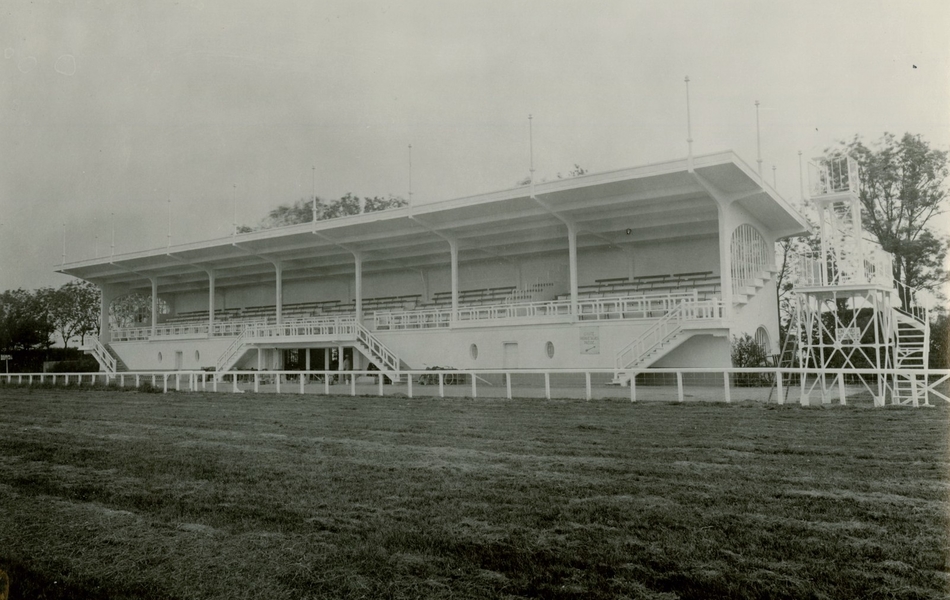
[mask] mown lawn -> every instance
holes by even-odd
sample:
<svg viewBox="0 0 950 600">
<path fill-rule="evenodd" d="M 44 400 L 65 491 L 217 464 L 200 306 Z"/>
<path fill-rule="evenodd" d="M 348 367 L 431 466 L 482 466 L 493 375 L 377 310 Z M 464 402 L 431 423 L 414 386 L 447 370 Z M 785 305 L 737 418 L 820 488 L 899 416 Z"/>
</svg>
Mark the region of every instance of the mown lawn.
<svg viewBox="0 0 950 600">
<path fill-rule="evenodd" d="M 295 395 L 214 395 L 2 388 L 0 392 L 0 566 L 12 579 L 10 598 L 269 598 L 944 598 L 950 595 L 950 483 L 947 405 L 918 410 L 691 403 L 680 405 L 615 402 L 303 397 Z"/>
</svg>

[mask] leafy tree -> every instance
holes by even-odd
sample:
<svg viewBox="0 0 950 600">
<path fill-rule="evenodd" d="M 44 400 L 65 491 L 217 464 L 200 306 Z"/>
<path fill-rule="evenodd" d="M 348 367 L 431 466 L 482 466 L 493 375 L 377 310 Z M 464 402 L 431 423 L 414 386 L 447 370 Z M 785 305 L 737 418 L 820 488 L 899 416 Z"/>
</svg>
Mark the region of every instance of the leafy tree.
<svg viewBox="0 0 950 600">
<path fill-rule="evenodd" d="M 291 204 L 283 204 L 270 211 L 266 217 L 260 221 L 257 227 L 253 228 L 241 225 L 238 229 L 240 233 L 311 222 L 314 216 L 313 211 L 314 198 L 302 198 Z M 328 202 L 316 197 L 316 220 L 326 220 L 360 213 L 361 198 L 351 193 L 347 193 L 340 199 Z M 372 212 L 404 206 L 408 203 L 405 199 L 395 196 L 381 197 L 364 197 L 362 201 L 365 212 Z"/>
<path fill-rule="evenodd" d="M 950 369 L 950 317 L 946 311 L 942 310 L 936 313 L 936 317 L 930 322 L 930 328 L 929 367 L 935 369 Z"/>
<path fill-rule="evenodd" d="M 945 180 L 948 175 L 948 152 L 934 149 L 920 137 L 906 133 L 899 140 L 894 134 L 886 133 L 869 148 L 857 135 L 849 142 L 841 142 L 839 147 L 826 153 L 832 156 L 851 155 L 861 166 L 860 197 L 864 229 L 874 237 L 883 249 L 894 256 L 893 274 L 895 279 L 912 289 L 926 289 L 939 294 L 938 287 L 947 280 L 943 267 L 948 245 L 947 237 L 934 230 L 935 219 L 944 212 L 947 195 Z M 908 300 L 904 297 L 905 309 Z"/>
<path fill-rule="evenodd" d="M 147 325 L 151 323 L 151 294 L 131 293 L 114 300 L 109 308 L 110 327 L 119 328 Z M 159 314 L 166 314 L 170 313 L 170 306 L 160 297 L 158 303 Z"/>
<path fill-rule="evenodd" d="M 45 299 L 45 293 L 17 289 L 0 293 L 0 348 L 7 350 L 26 350 L 36 348 L 49 348 L 53 343 L 51 337 L 55 330 L 49 319 Z"/>
<path fill-rule="evenodd" d="M 85 336 L 91 333 L 98 333 L 100 303 L 100 293 L 97 286 L 85 281 L 75 280 L 61 286 L 59 289 L 41 288 L 37 293 L 45 307 L 48 319 L 55 331 L 59 333 L 67 347 L 70 339 L 74 336 L 79 335 L 83 345 Z"/>
</svg>

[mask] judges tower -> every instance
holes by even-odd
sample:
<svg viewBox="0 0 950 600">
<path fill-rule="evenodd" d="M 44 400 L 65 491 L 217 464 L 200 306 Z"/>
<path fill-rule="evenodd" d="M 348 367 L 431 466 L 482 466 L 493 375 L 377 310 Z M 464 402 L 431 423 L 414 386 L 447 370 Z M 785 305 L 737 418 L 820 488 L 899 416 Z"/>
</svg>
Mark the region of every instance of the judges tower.
<svg viewBox="0 0 950 600">
<path fill-rule="evenodd" d="M 929 332 L 926 310 L 918 305 L 915 292 L 893 279 L 892 256 L 874 242 L 864 238 L 859 190 L 859 170 L 856 161 L 847 156 L 817 160 L 809 165 L 810 196 L 819 214 L 820 250 L 815 254 L 799 256 L 798 281 L 794 291 L 795 311 L 789 334 L 797 345 L 802 366 L 819 369 L 823 374 L 812 379 L 802 378 L 802 403 L 807 404 L 811 393 L 820 391 L 823 402 L 830 402 L 831 389 L 837 384 L 843 392 L 845 380 L 844 374 L 824 374 L 825 369 L 860 369 L 878 371 L 873 375 L 853 375 L 873 396 L 875 405 L 882 406 L 889 395 L 894 403 L 928 403 L 924 382 L 913 370 L 927 368 Z"/>
</svg>

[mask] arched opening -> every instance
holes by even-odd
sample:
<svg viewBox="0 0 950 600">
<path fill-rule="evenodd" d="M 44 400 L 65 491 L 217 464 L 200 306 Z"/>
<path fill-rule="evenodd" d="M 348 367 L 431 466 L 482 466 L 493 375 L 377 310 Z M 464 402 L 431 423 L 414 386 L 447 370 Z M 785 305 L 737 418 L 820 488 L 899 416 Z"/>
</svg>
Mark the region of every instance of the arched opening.
<svg viewBox="0 0 950 600">
<path fill-rule="evenodd" d="M 759 326 L 755 332 L 754 337 L 755 342 L 764 352 L 767 357 L 771 354 L 771 345 L 769 333 L 764 326 Z"/>
</svg>

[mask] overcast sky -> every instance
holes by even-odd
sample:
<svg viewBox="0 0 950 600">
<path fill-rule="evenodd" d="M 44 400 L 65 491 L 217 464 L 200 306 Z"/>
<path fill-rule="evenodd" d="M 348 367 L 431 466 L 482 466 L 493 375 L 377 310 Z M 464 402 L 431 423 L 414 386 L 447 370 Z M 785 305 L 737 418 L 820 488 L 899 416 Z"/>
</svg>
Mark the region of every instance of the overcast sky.
<svg viewBox="0 0 950 600">
<path fill-rule="evenodd" d="M 272 207 L 310 195 L 314 177 L 319 196 L 408 194 L 410 142 L 414 199 L 421 203 L 512 187 L 528 170 L 528 113 L 533 114 L 536 175 L 550 179 L 578 164 L 593 172 L 685 157 L 686 149 L 685 75 L 689 75 L 695 153 L 733 149 L 752 166 L 756 164 L 755 99 L 761 102 L 762 153 L 768 180 L 774 163 L 780 193 L 798 199 L 798 150 L 811 158 L 836 141 L 858 134 L 873 142 L 885 131 L 920 134 L 938 148 L 950 148 L 950 3 L 945 0 L 831 1 L 512 1 L 426 2 L 187 0 L 160 2 L 6 0 L 0 18 L 0 290 L 64 284 L 70 278 L 52 273 L 61 261 L 64 222 L 68 262 L 109 254 L 114 213 L 116 254 L 166 245 L 168 198 L 172 199 L 172 244 L 228 235 L 236 196 L 238 222 L 253 225 Z"/>
</svg>

